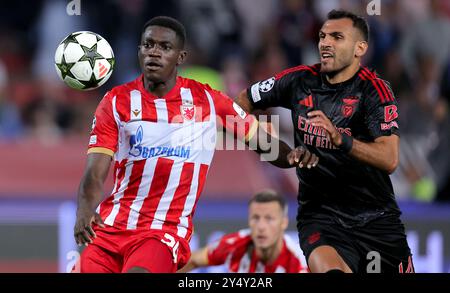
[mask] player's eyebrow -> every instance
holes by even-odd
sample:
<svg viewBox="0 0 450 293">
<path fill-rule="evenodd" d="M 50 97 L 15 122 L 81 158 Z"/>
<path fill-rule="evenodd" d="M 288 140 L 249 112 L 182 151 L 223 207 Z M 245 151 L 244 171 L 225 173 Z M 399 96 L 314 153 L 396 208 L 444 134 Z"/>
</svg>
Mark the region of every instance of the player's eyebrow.
<svg viewBox="0 0 450 293">
<path fill-rule="evenodd" d="M 325 31 L 320 30 L 319 33 L 319 35 L 327 35 L 327 34 L 332 36 L 335 37 L 340 36 L 344 36 L 344 33 L 339 31 L 332 32 L 328 33 L 323 32 Z"/>
<path fill-rule="evenodd" d="M 334 37 L 340 36 L 344 36 L 344 33 L 342 32 L 332 32 L 328 34 Z"/>
<path fill-rule="evenodd" d="M 156 39 L 151 36 L 150 36 L 143 38 L 143 42 L 151 42 L 156 43 L 162 45 L 169 45 L 174 46 L 173 42 L 172 42 L 168 40 L 160 39 Z"/>
</svg>

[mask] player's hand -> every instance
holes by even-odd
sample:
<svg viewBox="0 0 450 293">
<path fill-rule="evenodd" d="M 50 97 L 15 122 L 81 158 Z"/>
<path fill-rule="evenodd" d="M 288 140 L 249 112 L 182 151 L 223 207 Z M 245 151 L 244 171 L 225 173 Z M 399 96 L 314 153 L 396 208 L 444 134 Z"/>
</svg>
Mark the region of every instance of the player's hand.
<svg viewBox="0 0 450 293">
<path fill-rule="evenodd" d="M 310 123 L 314 126 L 323 128 L 327 133 L 327 136 L 330 141 L 334 146 L 339 147 L 342 143 L 342 136 L 326 115 L 320 110 L 314 110 L 316 111 L 312 111 L 307 114 L 309 118 Z"/>
<path fill-rule="evenodd" d="M 76 223 L 74 229 L 74 235 L 76 243 L 80 246 L 83 245 L 87 245 L 93 242 L 93 239 L 97 237 L 92 227 L 92 223 L 95 223 L 101 227 L 105 227 L 103 222 L 99 214 L 95 212 L 84 210 L 78 210 L 77 215 Z"/>
<path fill-rule="evenodd" d="M 306 167 L 309 169 L 313 167 L 316 167 L 319 161 L 319 157 L 312 153 L 302 146 L 301 146 L 291 150 L 291 151 L 287 156 L 288 161 L 291 166 L 294 165 L 298 166 L 300 168 Z"/>
</svg>

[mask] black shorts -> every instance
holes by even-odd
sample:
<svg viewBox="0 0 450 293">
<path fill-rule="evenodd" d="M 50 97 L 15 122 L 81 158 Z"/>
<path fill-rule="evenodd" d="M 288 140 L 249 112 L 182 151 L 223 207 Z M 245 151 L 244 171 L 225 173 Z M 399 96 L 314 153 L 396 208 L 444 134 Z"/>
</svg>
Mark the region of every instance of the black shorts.
<svg viewBox="0 0 450 293">
<path fill-rule="evenodd" d="M 383 215 L 373 219 L 363 224 L 346 225 L 338 216 L 328 211 L 321 209 L 314 213 L 303 214 L 297 218 L 297 226 L 299 233 L 300 244 L 307 260 L 314 249 L 320 246 L 325 245 L 333 247 L 343 259 L 353 272 L 358 273 L 378 272 L 383 273 L 413 273 L 414 269 L 412 261 L 412 256 L 406 238 L 404 227 L 398 215 Z"/>
</svg>

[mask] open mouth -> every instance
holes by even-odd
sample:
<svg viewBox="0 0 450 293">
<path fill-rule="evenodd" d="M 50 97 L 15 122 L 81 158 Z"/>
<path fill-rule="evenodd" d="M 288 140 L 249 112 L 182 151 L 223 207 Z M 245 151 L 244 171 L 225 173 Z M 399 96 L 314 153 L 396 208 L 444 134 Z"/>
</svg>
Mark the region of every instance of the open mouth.
<svg viewBox="0 0 450 293">
<path fill-rule="evenodd" d="M 322 61 L 324 61 L 334 58 L 334 55 L 332 53 L 328 52 L 321 52 L 321 57 Z"/>
<path fill-rule="evenodd" d="M 259 241 L 262 241 L 266 240 L 267 237 L 260 235 L 256 237 Z"/>
</svg>

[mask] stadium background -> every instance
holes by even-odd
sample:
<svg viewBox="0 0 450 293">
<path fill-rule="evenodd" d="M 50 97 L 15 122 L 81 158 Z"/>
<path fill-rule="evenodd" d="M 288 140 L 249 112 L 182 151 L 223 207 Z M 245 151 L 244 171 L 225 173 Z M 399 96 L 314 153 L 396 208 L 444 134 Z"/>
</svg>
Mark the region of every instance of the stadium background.
<svg viewBox="0 0 450 293">
<path fill-rule="evenodd" d="M 134 79 L 139 73 L 136 55 L 142 25 L 153 16 L 164 14 L 176 17 L 185 24 L 188 32 L 189 62 L 180 70 L 182 75 L 201 80 L 233 96 L 254 81 L 268 78 L 282 69 L 302 63 L 311 64 L 317 62 L 317 32 L 328 11 L 334 8 L 345 8 L 366 15 L 371 25 L 371 49 L 365 61 L 391 83 L 400 103 L 402 137 L 400 166 L 392 177 L 403 214 L 417 272 L 450 272 L 450 146 L 450 121 L 448 111 L 450 91 L 450 2 L 443 0 L 383 0 L 377 1 L 353 0 L 181 0 L 147 1 L 142 0 L 66 1 L 62 0 L 30 1 L 2 2 L 0 17 L 0 272 L 64 272 L 77 253 L 72 236 L 76 192 L 84 165 L 88 134 L 95 106 L 106 90 L 117 84 Z M 191 246 L 203 245 L 222 234 L 246 227 L 247 202 L 253 193 L 267 187 L 280 191 L 290 200 L 290 231 L 296 240 L 295 225 L 297 181 L 294 170 L 280 171 L 259 160 L 258 156 L 248 151 L 217 151 L 194 221 L 197 229 Z M 105 37 L 113 46 L 117 63 L 111 80 L 97 91 L 79 92 L 70 89 L 57 79 L 53 63 L 54 52 L 59 42 L 68 34 L 78 30 L 91 30 Z M 280 135 L 293 146 L 292 130 L 289 113 L 278 110 L 266 113 L 280 115 Z M 367 15 L 367 4 L 375 4 L 380 15 Z M 104 193 L 110 192 L 111 183 L 110 177 Z"/>
</svg>

